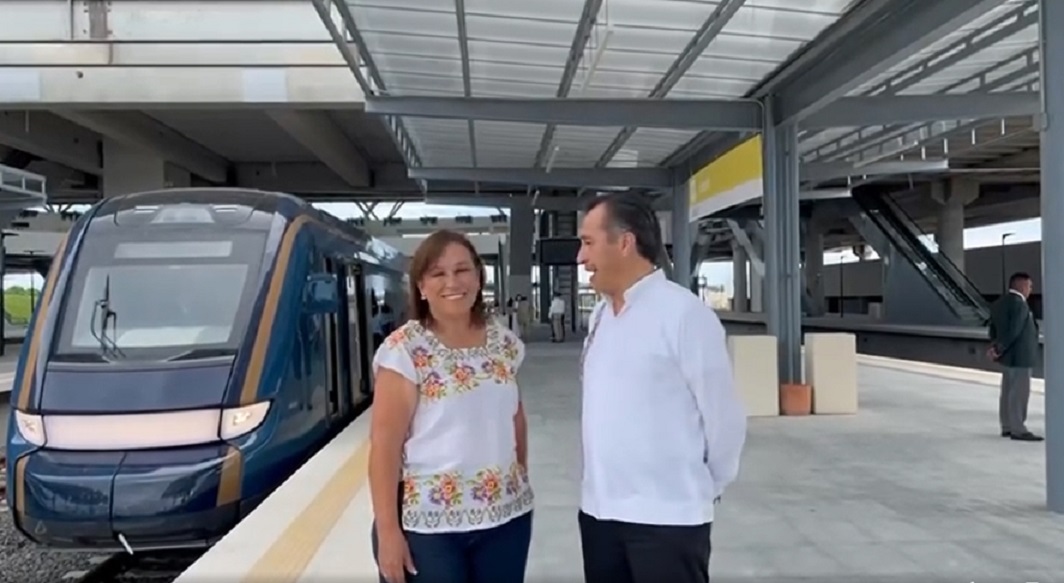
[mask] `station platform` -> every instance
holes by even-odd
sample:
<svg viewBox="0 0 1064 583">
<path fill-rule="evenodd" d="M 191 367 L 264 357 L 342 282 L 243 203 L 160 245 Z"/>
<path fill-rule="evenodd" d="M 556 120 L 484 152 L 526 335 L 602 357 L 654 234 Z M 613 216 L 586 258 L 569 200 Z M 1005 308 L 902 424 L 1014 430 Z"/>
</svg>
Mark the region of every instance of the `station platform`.
<svg viewBox="0 0 1064 583">
<path fill-rule="evenodd" d="M 752 418 L 740 478 L 724 495 L 713 532 L 712 578 L 715 582 L 812 580 L 829 581 L 899 580 L 916 575 L 920 581 L 1055 581 L 1064 573 L 1064 517 L 1048 512 L 1044 499 L 1044 443 L 1016 442 L 998 436 L 996 374 L 862 356 L 859 371 L 860 410 L 857 415 Z M 249 581 L 377 580 L 369 540 L 372 519 L 365 472 L 369 415 L 356 421 L 180 578 L 179 583 L 235 579 Z M 520 378 L 530 426 L 530 475 L 537 497 L 528 581 L 582 581 L 576 516 L 579 498 L 580 447 L 578 363 L 580 343 L 562 344 L 530 343 Z M 1043 434 L 1043 397 L 1037 391 L 1030 401 L 1029 428 Z"/>
</svg>

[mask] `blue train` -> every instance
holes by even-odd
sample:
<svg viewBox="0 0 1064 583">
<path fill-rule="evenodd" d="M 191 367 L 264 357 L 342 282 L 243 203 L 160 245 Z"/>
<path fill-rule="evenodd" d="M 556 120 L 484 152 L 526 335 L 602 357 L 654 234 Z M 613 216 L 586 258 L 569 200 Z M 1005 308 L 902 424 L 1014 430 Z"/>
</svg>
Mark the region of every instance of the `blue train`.
<svg viewBox="0 0 1064 583">
<path fill-rule="evenodd" d="M 19 531 L 38 544 L 59 548 L 139 552 L 207 547 L 220 538 L 368 405 L 372 397 L 369 365 L 375 348 L 371 323 L 374 302 L 388 302 L 401 318 L 406 296 L 406 258 L 392 247 L 290 195 L 245 190 L 192 188 L 141 193 L 106 199 L 92 208 L 75 225 L 57 251 L 23 348 L 13 387 L 7 445 L 8 503 Z"/>
</svg>

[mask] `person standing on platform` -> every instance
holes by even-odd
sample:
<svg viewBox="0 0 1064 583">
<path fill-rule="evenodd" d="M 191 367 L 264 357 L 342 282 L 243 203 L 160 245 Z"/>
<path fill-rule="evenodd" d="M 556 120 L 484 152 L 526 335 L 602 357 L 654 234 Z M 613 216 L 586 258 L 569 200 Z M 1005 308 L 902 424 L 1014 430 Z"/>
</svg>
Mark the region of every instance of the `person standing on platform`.
<svg viewBox="0 0 1064 583">
<path fill-rule="evenodd" d="M 441 231 L 430 235 L 417 249 L 411 261 L 410 278 L 411 320 L 388 335 L 374 358 L 375 387 L 370 435 L 369 478 L 373 510 L 372 544 L 382 583 L 523 583 L 532 533 L 533 493 L 527 473 L 527 426 L 516 378 L 525 355 L 525 347 L 515 334 L 485 313 L 483 291 L 486 271 L 472 244 L 460 233 Z"/>
<path fill-rule="evenodd" d="M 1028 273 L 1015 273 L 1009 278 L 1008 291 L 992 305 L 989 332 L 991 343 L 988 355 L 1003 367 L 999 403 L 999 421 L 1001 428 L 1001 436 L 1020 441 L 1043 441 L 1042 437 L 1030 432 L 1026 426 L 1032 371 L 1038 360 L 1039 344 L 1039 334 L 1034 318 L 1027 301 L 1032 289 L 1032 279 Z"/>
<path fill-rule="evenodd" d="M 615 194 L 596 198 L 588 208 L 580 229 L 581 246 L 577 260 L 591 273 L 590 284 L 605 298 L 593 309 L 581 359 L 583 398 L 582 414 L 583 472 L 578 520 L 582 547 L 586 583 L 703 583 L 708 581 L 714 507 L 727 486 L 737 478 L 746 432 L 746 414 L 734 385 L 723 326 L 714 312 L 687 289 L 668 280 L 656 263 L 662 243 L 659 221 L 651 208 L 630 194 Z"/>
<path fill-rule="evenodd" d="M 552 342 L 563 342 L 565 337 L 564 317 L 565 315 L 565 303 L 560 293 L 556 292 L 553 296 L 552 302 L 549 309 L 549 316 L 551 324 Z"/>
</svg>

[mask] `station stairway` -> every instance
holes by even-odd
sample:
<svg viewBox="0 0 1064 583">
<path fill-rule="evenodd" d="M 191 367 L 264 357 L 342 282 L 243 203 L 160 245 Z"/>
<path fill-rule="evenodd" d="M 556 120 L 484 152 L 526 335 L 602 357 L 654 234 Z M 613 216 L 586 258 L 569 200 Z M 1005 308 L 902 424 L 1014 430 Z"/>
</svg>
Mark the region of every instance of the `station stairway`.
<svg viewBox="0 0 1064 583">
<path fill-rule="evenodd" d="M 989 304 L 977 288 L 951 260 L 937 249 L 933 249 L 921 239 L 928 239 L 917 224 L 901 207 L 889 193 L 879 188 L 857 188 L 852 191 L 852 198 L 866 218 L 873 224 L 891 246 L 917 270 L 963 325 L 984 326 L 991 316 Z"/>
</svg>

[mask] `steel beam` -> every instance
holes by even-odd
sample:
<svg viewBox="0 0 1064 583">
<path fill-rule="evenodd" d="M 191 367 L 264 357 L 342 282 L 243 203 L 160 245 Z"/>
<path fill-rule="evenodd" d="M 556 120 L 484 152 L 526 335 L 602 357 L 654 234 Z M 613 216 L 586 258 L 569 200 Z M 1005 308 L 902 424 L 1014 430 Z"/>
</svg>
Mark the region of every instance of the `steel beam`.
<svg viewBox="0 0 1064 583">
<path fill-rule="evenodd" d="M 139 112 L 99 112 L 62 110 L 54 113 L 70 121 L 100 134 L 130 145 L 151 150 L 165 160 L 183 168 L 209 181 L 217 183 L 226 183 L 228 176 L 229 161 L 165 125 Z"/>
<path fill-rule="evenodd" d="M 612 168 L 606 169 L 574 168 L 556 168 L 548 172 L 543 170 L 524 168 L 424 168 L 409 168 L 408 177 L 419 180 L 472 181 L 487 183 L 561 187 L 568 188 L 607 187 L 667 188 L 672 186 L 672 173 L 666 169 L 658 168 Z"/>
<path fill-rule="evenodd" d="M 802 121 L 802 128 L 817 128 L 871 126 L 905 123 L 914 123 L 947 120 L 990 118 L 1037 114 L 1040 108 L 1039 93 L 1031 91 L 1017 92 L 937 95 L 903 95 L 844 97 L 835 101 L 829 109 L 820 110 Z"/>
<path fill-rule="evenodd" d="M 372 56 L 366 49 L 366 45 L 349 6 L 345 0 L 312 0 L 313 7 L 334 42 L 366 97 L 372 96 L 379 91 L 387 91 L 386 85 Z M 385 125 L 408 166 L 421 166 L 420 155 L 400 117 L 388 116 Z M 338 12 L 347 34 L 342 33 L 333 20 L 333 8 Z M 427 185 L 422 181 L 420 185 L 423 191 L 427 189 Z M 354 49 L 347 39 L 348 35 L 353 40 Z M 362 73 L 364 65 L 366 73 Z"/>
<path fill-rule="evenodd" d="M 944 37 L 1001 3 L 1001 0 L 937 0 L 931 3 L 924 0 L 897 0 L 880 4 L 888 5 L 881 17 L 869 27 L 849 35 L 841 41 L 835 51 L 814 62 L 774 90 L 778 97 L 776 122 L 788 122 L 805 118 L 862 84 L 905 60 L 931 42 Z"/>
<path fill-rule="evenodd" d="M 895 18 L 906 15 L 912 0 L 879 0 L 858 3 L 798 54 L 795 58 L 783 66 L 779 72 L 760 84 L 747 97 L 762 98 L 785 91 L 790 91 L 802 84 L 809 86 L 817 81 L 817 76 L 832 71 L 819 63 L 829 61 L 842 68 L 847 75 L 832 74 L 836 84 L 846 83 L 847 87 L 833 92 L 822 101 L 843 95 L 851 88 L 878 74 L 882 70 L 879 66 L 873 71 L 863 71 L 867 61 L 874 61 L 876 56 L 884 55 L 883 43 L 882 32 L 890 30 L 895 23 L 882 21 L 894 12 Z M 749 136 L 745 135 L 719 135 L 701 133 L 679 148 L 665 160 L 667 165 L 684 167 L 694 172 Z M 847 63 L 849 55 L 865 55 L 856 65 Z M 932 70 L 942 58 L 935 58 L 920 70 Z M 857 80 L 847 83 L 845 75 L 861 76 Z M 911 46 L 901 57 L 906 57 L 912 53 Z M 950 60 L 954 55 L 946 55 L 945 59 Z M 914 20 L 919 13 L 913 12 Z"/>
<path fill-rule="evenodd" d="M 663 99 L 683 77 L 717 36 L 727 25 L 745 2 L 745 0 L 722 0 L 716 6 L 669 68 L 648 95 L 652 99 Z M 601 167 L 608 165 L 638 129 L 633 125 L 627 125 L 607 147 L 595 165 Z"/>
<path fill-rule="evenodd" d="M 464 0 L 455 0 L 455 9 L 458 38 L 461 60 L 464 96 L 468 98 L 472 96 L 469 47 L 465 4 Z M 476 135 L 475 128 L 472 118 L 468 118 L 467 130 L 470 152 L 471 163 L 473 167 L 478 167 Z M 478 189 L 478 185 L 473 186 Z"/>
<path fill-rule="evenodd" d="M 950 43 L 915 59 L 905 68 L 864 89 L 861 95 L 896 95 L 934 76 L 955 66 L 962 61 L 993 47 L 998 47 L 1004 41 L 1037 23 L 1038 19 L 1036 0 L 1024 0 L 1013 9 L 978 27 Z M 963 80 L 961 86 L 963 92 L 986 92 L 981 86 L 993 76 L 987 75 Z M 938 94 L 953 93 L 948 87 L 934 92 Z M 807 139 L 819 131 L 813 129 L 802 138 Z M 836 139 L 849 139 L 844 136 Z"/>
<path fill-rule="evenodd" d="M 556 95 L 559 99 L 568 97 L 579 66 L 583 58 L 586 47 L 604 0 L 585 0 L 580 19 L 574 33 Z M 556 129 L 555 124 L 548 124 L 544 131 L 533 165 L 538 168 L 543 166 L 546 162 L 548 154 Z"/>
<path fill-rule="evenodd" d="M 761 126 L 761 105 L 755 101 L 712 99 L 703 100 L 599 99 L 568 98 L 524 99 L 402 96 L 398 97 L 371 97 L 366 99 L 366 112 L 371 113 L 436 118 L 482 120 L 585 126 L 632 126 L 681 129 L 758 130 Z"/>
<path fill-rule="evenodd" d="M 892 2 L 880 2 L 884 7 L 880 18 L 866 28 L 854 31 L 841 40 L 832 52 L 815 61 L 773 90 L 777 96 L 777 123 L 802 120 L 867 81 L 883 73 L 911 56 L 934 40 L 940 39 L 962 27 L 989 10 L 1001 4 L 1001 0 L 937 0 L 931 3 L 924 0 L 896 0 Z"/>
</svg>

